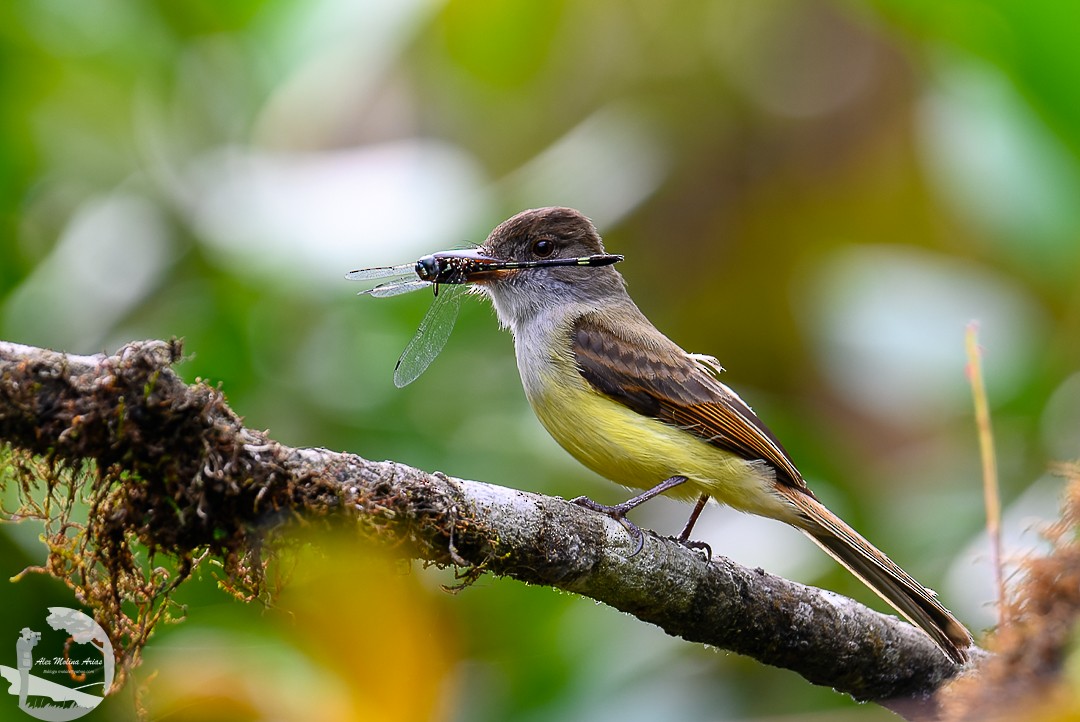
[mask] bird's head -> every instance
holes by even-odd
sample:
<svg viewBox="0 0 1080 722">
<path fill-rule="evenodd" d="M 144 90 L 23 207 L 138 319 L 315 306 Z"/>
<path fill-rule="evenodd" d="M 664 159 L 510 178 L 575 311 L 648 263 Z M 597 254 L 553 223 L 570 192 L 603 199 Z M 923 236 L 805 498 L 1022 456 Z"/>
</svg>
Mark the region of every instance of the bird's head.
<svg viewBox="0 0 1080 722">
<path fill-rule="evenodd" d="M 575 302 L 599 304 L 613 295 L 625 293 L 622 277 L 612 266 L 624 257 L 605 253 L 600 237 L 591 221 L 578 211 L 560 206 L 522 211 L 495 228 L 481 246 L 470 250 L 441 252 L 420 259 L 416 268 L 422 278 L 438 283 L 470 284 L 491 297 L 502 324 L 515 328 L 523 321 L 546 309 Z"/>
</svg>

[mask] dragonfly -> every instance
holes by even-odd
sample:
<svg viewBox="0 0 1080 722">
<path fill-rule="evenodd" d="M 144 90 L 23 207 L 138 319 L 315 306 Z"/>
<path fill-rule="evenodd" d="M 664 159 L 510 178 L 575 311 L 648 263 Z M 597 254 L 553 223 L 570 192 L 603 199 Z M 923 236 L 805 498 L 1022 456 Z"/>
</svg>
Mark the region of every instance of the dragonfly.
<svg viewBox="0 0 1080 722">
<path fill-rule="evenodd" d="M 434 299 L 413 337 L 405 347 L 395 366 L 393 379 L 396 387 L 403 388 L 422 375 L 444 348 L 452 332 L 459 312 L 461 299 L 467 288 L 460 279 L 451 278 L 452 269 L 430 256 L 426 256 L 415 263 L 355 270 L 345 274 L 347 280 L 391 279 L 358 293 L 376 298 L 388 298 L 428 288 L 433 289 Z"/>
<path fill-rule="evenodd" d="M 394 382 L 398 389 L 408 385 L 425 371 L 444 348 L 453 329 L 467 284 L 480 279 L 486 274 L 552 266 L 603 266 L 621 261 L 623 256 L 603 254 L 573 258 L 555 258 L 532 260 L 504 260 L 487 257 L 475 249 L 444 252 L 422 257 L 413 264 L 360 269 L 346 273 L 346 280 L 367 280 L 390 279 L 359 293 L 377 298 L 393 297 L 431 287 L 435 298 L 414 335 L 399 358 L 394 370 Z"/>
</svg>

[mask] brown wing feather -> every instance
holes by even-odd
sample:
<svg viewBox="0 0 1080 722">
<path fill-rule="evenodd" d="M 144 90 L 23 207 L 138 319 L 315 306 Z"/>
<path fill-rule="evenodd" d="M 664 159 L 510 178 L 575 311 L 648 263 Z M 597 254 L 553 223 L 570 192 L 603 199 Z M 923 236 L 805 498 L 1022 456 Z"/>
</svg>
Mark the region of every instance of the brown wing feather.
<svg viewBox="0 0 1080 722">
<path fill-rule="evenodd" d="M 677 346 L 658 334 L 646 345 L 620 336 L 607 324 L 600 324 L 591 313 L 578 319 L 572 334 L 572 348 L 580 373 L 593 388 L 640 413 L 686 429 L 709 443 L 749 460 L 764 460 L 776 469 L 778 479 L 805 492 L 809 492 L 798 471 L 780 442 L 741 399 Z"/>
</svg>

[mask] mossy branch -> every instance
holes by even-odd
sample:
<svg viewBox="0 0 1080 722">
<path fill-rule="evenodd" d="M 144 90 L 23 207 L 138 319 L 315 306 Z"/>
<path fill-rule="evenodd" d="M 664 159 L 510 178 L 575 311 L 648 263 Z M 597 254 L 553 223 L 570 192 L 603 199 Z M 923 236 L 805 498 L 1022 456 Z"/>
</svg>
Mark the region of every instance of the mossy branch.
<svg viewBox="0 0 1080 722">
<path fill-rule="evenodd" d="M 563 500 L 327 450 L 289 448 L 244 425 L 218 390 L 203 383 L 186 384 L 170 369 L 182 354 L 178 342 L 147 341 L 128 345 L 113 355 L 75 356 L 0 341 L 0 441 L 44 463 L 43 470 L 94 464 L 85 494 L 92 504 L 83 547 L 93 559 L 78 564 L 87 583 L 72 582 L 70 549 L 46 566 L 54 575 L 66 574 L 83 601 L 94 607 L 105 627 L 126 621 L 119 604 L 126 595 L 149 594 L 148 616 L 124 635 L 137 651 L 161 606 L 152 604 L 185 577 L 200 557 L 210 554 L 225 561 L 229 573 L 259 585 L 260 553 L 266 533 L 296 518 L 337 517 L 356 525 L 366 537 L 398 547 L 413 558 L 462 569 L 467 580 L 487 572 L 582 594 L 631 614 L 683 639 L 733 651 L 797 672 L 814 684 L 831 686 L 860 700 L 873 700 L 920 719 L 932 713 L 934 691 L 959 671 L 924 634 L 894 617 L 880 614 L 844 597 L 740 566 L 720 556 L 710 561 L 670 540 L 648 535 L 643 552 L 629 559 L 633 544 L 619 524 Z M 140 574 L 131 550 L 136 543 L 176 561 L 176 572 L 166 579 L 158 569 Z M 94 565 L 103 573 L 90 584 Z"/>
</svg>

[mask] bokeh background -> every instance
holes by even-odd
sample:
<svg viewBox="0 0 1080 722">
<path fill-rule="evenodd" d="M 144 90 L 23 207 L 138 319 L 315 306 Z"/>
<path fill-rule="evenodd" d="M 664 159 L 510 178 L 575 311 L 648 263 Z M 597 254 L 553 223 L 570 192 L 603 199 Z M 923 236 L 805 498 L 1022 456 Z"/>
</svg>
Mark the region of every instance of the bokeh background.
<svg viewBox="0 0 1080 722">
<path fill-rule="evenodd" d="M 219 383 L 245 421 L 286 444 L 322 446 L 535 491 L 615 502 L 626 492 L 579 467 L 540 429 L 521 393 L 510 340 L 481 301 L 468 298 L 448 347 L 427 373 L 403 391 L 392 386 L 393 366 L 430 302 L 426 293 L 378 301 L 342 279 L 352 268 L 409 262 L 423 254 L 482 240 L 496 223 L 527 206 L 572 205 L 595 219 L 643 311 L 685 349 L 719 356 L 727 379 L 778 433 L 820 496 L 980 630 L 994 624 L 978 454 L 963 352 L 964 325 L 978 319 L 997 437 L 1010 555 L 1039 545 L 1039 523 L 1053 516 L 1061 485 L 1049 465 L 1080 456 L 1080 55 L 1074 36 L 1080 12 L 1072 3 L 788 0 L 395 1 L 9 0 L 0 14 L 0 338 L 84 354 L 115 349 L 131 339 L 183 337 L 188 355 L 179 373 Z M 450 573 L 381 560 L 347 540 L 316 539 L 273 609 L 237 601 L 219 589 L 212 567 L 179 592 L 189 618 L 155 636 L 140 674 L 151 716 L 170 719 L 719 720 L 881 720 L 889 715 L 739 657 L 682 642 L 589 600 L 488 577 L 454 596 L 440 590 Z M 697 530 L 717 553 L 875 604 L 874 597 L 800 536 L 778 525 L 710 507 Z M 75 604 L 60 584 L 43 579 L 5 580 L 43 557 L 37 527 L 0 526 L 0 607 L 10 621 L 36 617 L 43 604 Z M 639 523 L 668 534 L 679 530 L 689 508 L 662 500 L 637 512 Z M 100 719 L 130 719 L 134 686 L 93 713 Z"/>
</svg>

